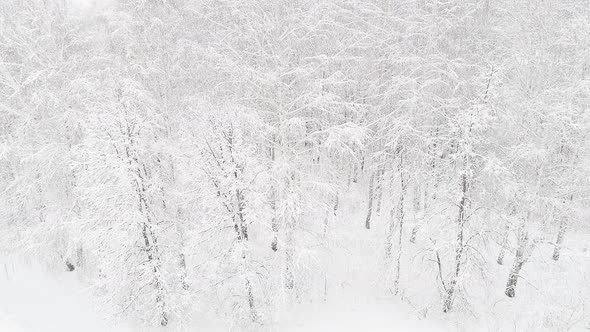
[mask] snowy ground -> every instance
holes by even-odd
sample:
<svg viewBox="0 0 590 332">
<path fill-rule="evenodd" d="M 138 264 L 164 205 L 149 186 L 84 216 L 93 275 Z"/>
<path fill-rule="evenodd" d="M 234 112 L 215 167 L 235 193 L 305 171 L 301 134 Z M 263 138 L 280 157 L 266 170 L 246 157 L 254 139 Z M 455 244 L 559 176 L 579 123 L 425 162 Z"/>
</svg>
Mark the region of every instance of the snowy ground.
<svg viewBox="0 0 590 332">
<path fill-rule="evenodd" d="M 106 331 L 121 332 L 130 330 L 109 326 L 93 309 L 92 303 L 73 273 L 55 274 L 38 265 L 33 264 L 17 263 L 13 260 L 0 261 L 0 331 L 5 332 L 93 332 Z"/>
<path fill-rule="evenodd" d="M 3 259 L 0 264 L 0 332 L 90 332 L 107 331 L 120 332 L 143 331 L 142 329 L 109 325 L 93 308 L 95 307 L 74 273 L 59 273 L 51 272 L 41 266 Z M 330 331 L 406 331 L 410 332 L 427 331 L 438 332 L 447 330 L 436 326 L 443 324 L 417 320 L 415 316 L 404 304 L 394 303 L 389 299 L 374 298 L 359 294 L 351 293 L 325 303 L 302 306 L 294 309 L 277 329 L 284 332 L 307 331 L 311 332 Z M 202 327 L 198 330 L 223 330 L 223 328 Z"/>
<path fill-rule="evenodd" d="M 432 322 L 417 320 L 414 315 L 402 305 L 384 299 L 382 300 L 372 300 L 364 302 L 352 302 L 348 301 L 332 303 L 326 305 L 320 304 L 310 306 L 302 310 L 278 330 L 288 332 L 304 331 L 309 332 L 342 331 L 340 332 L 367 331 L 383 332 L 388 331 L 401 331 L 416 332 L 420 331 L 437 332 L 448 331 Z"/>
</svg>

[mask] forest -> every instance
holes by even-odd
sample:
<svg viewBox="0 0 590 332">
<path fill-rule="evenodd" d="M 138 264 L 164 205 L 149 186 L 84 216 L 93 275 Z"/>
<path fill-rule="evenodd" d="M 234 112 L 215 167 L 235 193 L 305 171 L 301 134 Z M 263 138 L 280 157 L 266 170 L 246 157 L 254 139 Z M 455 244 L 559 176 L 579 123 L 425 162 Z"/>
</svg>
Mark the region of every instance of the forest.
<svg viewBox="0 0 590 332">
<path fill-rule="evenodd" d="M 0 257 L 40 263 L 47 273 L 73 274 L 106 321 L 130 323 L 138 331 L 214 331 L 213 324 L 220 331 L 287 331 L 301 308 L 317 307 L 318 316 L 339 304 L 378 300 L 409 317 L 449 331 L 581 331 L 590 326 L 590 2 L 583 0 L 4 0 L 0 1 Z M 400 327 L 385 326 L 382 331 L 404 331 Z"/>
</svg>

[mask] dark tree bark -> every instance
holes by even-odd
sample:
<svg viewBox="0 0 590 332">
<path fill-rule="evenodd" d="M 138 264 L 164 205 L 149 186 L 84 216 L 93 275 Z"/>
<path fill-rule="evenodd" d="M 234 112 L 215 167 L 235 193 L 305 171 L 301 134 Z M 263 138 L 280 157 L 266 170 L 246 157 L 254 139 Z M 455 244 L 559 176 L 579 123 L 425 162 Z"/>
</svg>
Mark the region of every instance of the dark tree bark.
<svg viewBox="0 0 590 332">
<path fill-rule="evenodd" d="M 525 262 L 525 251 L 528 244 L 528 235 L 522 226 L 519 232 L 519 236 L 517 248 L 514 262 L 509 275 L 505 290 L 505 294 L 509 297 L 514 297 L 517 283 L 521 270 Z"/>
<path fill-rule="evenodd" d="M 420 229 L 420 225 L 417 225 L 413 227 L 410 237 L 410 243 L 414 243 L 416 242 L 417 234 L 418 233 Z"/>
<path fill-rule="evenodd" d="M 143 239 L 144 250 L 147 257 L 147 262 L 150 266 L 153 273 L 152 282 L 156 291 L 156 304 L 159 309 L 159 313 L 160 325 L 167 326 L 169 321 L 167 309 L 166 293 L 161 278 L 161 266 L 160 249 L 158 243 L 158 239 L 153 228 L 157 223 L 147 194 L 148 190 L 148 185 L 146 182 L 148 175 L 146 167 L 138 159 L 137 153 L 134 149 L 134 139 L 131 128 L 127 126 L 127 133 L 128 142 L 124 147 L 126 158 L 129 164 L 133 166 L 132 170 L 136 175 L 131 179 L 138 199 L 138 207 L 140 212 L 145 218 L 141 225 L 141 235 Z"/>
<path fill-rule="evenodd" d="M 66 267 L 68 272 L 71 272 L 75 270 L 75 268 L 74 264 L 71 263 L 70 260 L 66 260 L 65 263 Z"/>
<path fill-rule="evenodd" d="M 185 255 L 184 253 L 180 253 L 179 258 L 179 265 L 181 269 L 181 281 L 182 287 L 184 290 L 188 290 L 190 288 L 188 282 L 188 274 L 186 266 L 186 260 Z"/>
<path fill-rule="evenodd" d="M 466 221 L 466 214 L 469 202 L 468 193 L 469 186 L 467 174 L 463 173 L 461 177 L 461 198 L 459 204 L 459 210 L 457 224 L 457 234 L 455 247 L 455 258 L 454 271 L 450 281 L 446 289 L 446 293 L 443 304 L 443 312 L 448 312 L 452 309 L 456 288 L 456 287 L 461 270 L 462 257 L 464 252 L 465 245 L 464 240 L 464 225 Z"/>
<path fill-rule="evenodd" d="M 554 249 L 553 256 L 552 255 L 553 260 L 558 261 L 560 256 L 560 250 L 563 243 L 564 237 L 566 230 L 567 224 L 565 218 L 562 218 L 560 224 Z"/>
<path fill-rule="evenodd" d="M 236 231 L 238 242 L 242 244 L 242 258 L 244 269 L 247 269 L 246 265 L 247 263 L 247 251 L 245 247 L 249 241 L 248 224 L 246 221 L 244 213 L 246 205 L 243 190 L 239 189 L 235 189 L 235 204 L 232 206 L 235 212 L 234 217 L 234 227 Z M 250 317 L 253 322 L 258 321 L 258 315 L 251 282 L 247 275 L 245 278 L 245 287 L 247 300 L 250 311 Z M 234 178 L 238 180 L 243 169 L 240 165 L 236 165 L 236 169 L 234 172 Z M 228 143 L 231 152 L 233 149 L 233 131 L 230 131 Z M 232 162 L 235 163 L 232 156 Z"/>
<path fill-rule="evenodd" d="M 509 297 L 514 297 L 516 294 L 516 288 L 518 280 L 520 276 L 521 270 L 524 265 L 532 253 L 535 245 L 534 241 L 529 247 L 529 237 L 526 228 L 524 219 L 519 227 L 518 234 L 518 239 L 517 248 L 513 265 L 509 274 L 509 275 L 505 290 L 505 294 Z M 530 211 L 527 216 L 527 220 L 530 215 Z"/>
</svg>

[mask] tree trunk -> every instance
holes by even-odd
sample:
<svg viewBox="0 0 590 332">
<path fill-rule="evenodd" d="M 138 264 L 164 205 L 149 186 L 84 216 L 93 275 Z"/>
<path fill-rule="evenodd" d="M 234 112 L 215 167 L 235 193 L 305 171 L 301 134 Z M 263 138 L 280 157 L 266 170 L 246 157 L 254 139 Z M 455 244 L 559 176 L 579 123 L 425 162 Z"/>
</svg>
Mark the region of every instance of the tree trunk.
<svg viewBox="0 0 590 332">
<path fill-rule="evenodd" d="M 253 293 L 252 285 L 248 276 L 247 253 L 247 244 L 249 239 L 248 226 L 244 216 L 245 203 L 243 194 L 241 190 L 237 189 L 235 192 L 236 202 L 236 207 L 235 205 L 236 212 L 234 216 L 234 228 L 237 234 L 237 240 L 242 246 L 242 251 L 241 255 L 242 261 L 242 269 L 246 275 L 245 280 L 245 286 L 246 296 L 250 312 L 250 317 L 253 322 L 257 321 L 258 316 Z"/>
<path fill-rule="evenodd" d="M 553 256 L 552 255 L 553 260 L 558 261 L 560 256 L 560 250 L 563 242 L 567 224 L 565 217 L 562 217 L 560 224 L 558 233 L 554 249 Z"/>
<path fill-rule="evenodd" d="M 396 261 L 396 267 L 394 279 L 394 293 L 397 295 L 399 292 L 399 285 L 401 265 L 402 250 L 403 228 L 405 213 L 404 206 L 404 202 L 406 194 L 407 188 L 407 181 L 404 166 L 403 151 L 400 152 L 398 170 L 400 177 L 400 182 L 401 188 L 398 203 L 398 209 L 397 207 L 399 225 L 398 236 L 398 247 Z"/>
<path fill-rule="evenodd" d="M 413 227 L 410 238 L 410 243 L 415 243 L 417 235 L 418 231 L 419 233 L 420 225 L 417 225 Z"/>
<path fill-rule="evenodd" d="M 525 253 L 526 247 L 528 243 L 528 235 L 526 231 L 521 226 L 518 243 L 517 251 L 516 251 L 514 263 L 509 275 L 505 290 L 505 294 L 509 297 L 515 297 L 515 290 L 520 272 L 524 264 L 525 260 Z"/>
<path fill-rule="evenodd" d="M 437 125 L 435 132 L 435 139 L 433 143 L 429 146 L 430 166 L 431 170 L 432 188 L 430 195 L 425 197 L 425 201 L 431 200 L 432 202 L 436 201 L 437 195 L 438 185 L 437 164 L 437 160 L 439 157 L 437 152 L 438 150 L 438 146 L 437 142 L 439 137 L 439 129 Z"/>
<path fill-rule="evenodd" d="M 497 258 L 497 264 L 502 265 L 503 265 L 503 261 L 505 254 L 507 244 L 508 240 L 509 230 L 507 229 L 501 243 L 501 246 L 499 254 Z"/>
<path fill-rule="evenodd" d="M 272 195 L 270 203 L 272 216 L 271 225 L 273 234 L 273 238 L 271 244 L 271 249 L 275 252 L 277 252 L 278 248 L 279 223 L 279 221 L 276 215 L 276 194 L 273 189 Z"/>
<path fill-rule="evenodd" d="M 294 288 L 294 226 L 294 218 L 291 216 L 289 216 L 286 225 L 285 253 L 286 262 L 285 271 L 285 287 L 290 290 Z"/>
<path fill-rule="evenodd" d="M 417 220 L 423 206 L 425 206 L 425 205 L 422 201 L 422 187 L 419 183 L 415 183 L 414 187 L 413 208 L 415 218 L 413 219 Z M 419 231 L 420 227 L 420 225 L 415 225 L 412 229 L 411 235 L 410 238 L 410 243 L 415 243 L 418 231 Z M 416 182 L 418 181 L 417 179 Z"/>
<path fill-rule="evenodd" d="M 451 278 L 451 280 L 448 286 L 443 304 L 443 312 L 449 312 L 452 308 L 457 284 L 461 269 L 461 262 L 464 249 L 464 226 L 466 219 L 466 212 L 469 203 L 468 194 L 468 183 L 467 174 L 464 173 L 461 178 L 461 186 L 462 194 L 459 206 L 459 211 L 457 223 L 457 235 L 456 242 L 454 272 Z"/>
<path fill-rule="evenodd" d="M 181 252 L 179 256 L 179 263 L 181 270 L 181 281 L 182 287 L 185 291 L 189 289 L 188 279 L 188 275 L 186 267 L 186 263 L 185 254 Z"/>
<path fill-rule="evenodd" d="M 509 297 L 515 297 L 515 291 L 520 272 L 523 266 L 531 255 L 535 245 L 534 241 L 529 247 L 529 238 L 528 233 L 525 228 L 525 220 L 520 224 L 518 242 L 513 266 L 509 274 L 509 275 L 505 290 L 505 294 Z M 528 219 L 530 215 L 529 211 L 527 218 Z"/>
<path fill-rule="evenodd" d="M 161 266 L 159 250 L 156 237 L 149 224 L 144 222 L 142 226 L 142 236 L 144 240 L 145 250 L 148 261 L 152 266 L 152 270 L 154 274 L 153 279 L 154 288 L 156 289 L 156 303 L 159 307 L 160 325 L 167 326 L 168 322 L 167 304 L 166 303 L 165 292 L 161 278 Z"/>
<path fill-rule="evenodd" d="M 134 173 L 131 181 L 137 196 L 138 207 L 139 211 L 145 219 L 140 223 L 141 235 L 143 239 L 144 251 L 147 257 L 147 264 L 151 265 L 151 269 L 153 273 L 151 284 L 152 283 L 156 291 L 156 306 L 158 306 L 160 325 L 166 327 L 169 321 L 167 307 L 166 294 L 162 280 L 161 271 L 162 267 L 158 239 L 153 228 L 157 223 L 156 217 L 153 212 L 148 196 L 148 185 L 146 181 L 148 174 L 145 166 L 138 160 L 137 153 L 134 149 L 134 139 L 131 130 L 127 124 L 126 132 L 128 140 L 124 147 L 125 156 L 119 156 L 134 167 L 130 171 Z"/>
<path fill-rule="evenodd" d="M 365 155 L 363 152 L 361 155 L 361 161 L 360 168 L 361 172 L 364 172 L 365 168 Z"/>
<path fill-rule="evenodd" d="M 497 258 L 497 264 L 502 265 L 503 265 L 503 261 L 505 254 L 505 247 L 504 243 L 500 249 L 500 250 L 499 254 Z"/>
<path fill-rule="evenodd" d="M 520 261 L 520 257 L 518 255 L 510 272 L 508 280 L 505 291 L 505 294 L 509 297 L 514 297 L 515 295 L 515 290 L 520 272 L 524 263 L 523 261 Z"/>
<path fill-rule="evenodd" d="M 134 159 L 137 165 L 136 172 L 137 177 L 134 181 L 136 191 L 138 196 L 140 212 L 145 216 L 145 220 L 142 225 L 142 236 L 144 240 L 144 249 L 147 255 L 148 263 L 152 265 L 153 277 L 153 283 L 156 290 L 156 304 L 158 305 L 160 314 L 160 325 L 165 326 L 168 324 L 168 318 L 166 298 L 163 283 L 161 279 L 161 265 L 159 249 L 157 238 L 152 227 L 156 224 L 146 195 L 147 191 L 144 176 L 141 171 L 146 169 L 138 163 L 137 159 Z"/>
<path fill-rule="evenodd" d="M 373 172 L 370 179 L 369 186 L 369 197 L 368 210 L 365 222 L 365 227 L 366 229 L 370 229 L 371 223 L 371 219 L 373 207 L 374 186 L 375 176 L 375 172 Z"/>
<path fill-rule="evenodd" d="M 377 216 L 379 216 L 381 211 L 382 199 L 383 188 L 384 178 L 383 180 L 384 174 L 384 169 L 381 169 L 377 171 L 377 181 L 376 188 L 377 194 L 376 201 L 377 199 L 376 212 Z"/>
<path fill-rule="evenodd" d="M 253 292 L 252 287 L 250 281 L 248 277 L 246 277 L 245 282 L 247 297 L 248 303 L 250 310 L 250 318 L 252 322 L 256 322 L 258 319 L 258 315 L 256 309 Z"/>
<path fill-rule="evenodd" d="M 395 209 L 393 206 L 390 210 L 389 221 L 389 226 L 387 232 L 385 250 L 386 248 L 386 258 L 390 258 L 392 254 L 393 244 L 393 238 L 395 234 L 396 227 L 395 218 Z"/>
<path fill-rule="evenodd" d="M 276 253 L 278 249 L 279 225 L 279 221 L 276 215 L 276 207 L 277 195 L 276 188 L 272 184 L 271 189 L 270 206 L 272 215 L 271 226 L 273 233 L 273 238 L 271 244 L 271 249 Z M 276 149 L 274 146 L 276 143 L 276 139 L 273 137 L 273 145 L 270 149 L 270 158 L 274 165 L 276 158 Z"/>
</svg>

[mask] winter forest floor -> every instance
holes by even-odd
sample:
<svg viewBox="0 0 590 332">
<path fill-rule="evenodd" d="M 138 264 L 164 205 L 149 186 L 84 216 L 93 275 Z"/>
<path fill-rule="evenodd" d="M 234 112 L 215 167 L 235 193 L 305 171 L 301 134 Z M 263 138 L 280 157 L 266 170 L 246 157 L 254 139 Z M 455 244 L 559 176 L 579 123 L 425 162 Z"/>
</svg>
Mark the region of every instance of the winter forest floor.
<svg viewBox="0 0 590 332">
<path fill-rule="evenodd" d="M 101 332 L 105 331 L 120 332 L 145 331 L 127 326 L 114 326 L 107 323 L 94 308 L 91 300 L 75 274 L 64 272 L 58 273 L 50 271 L 34 263 L 11 260 L 3 260 L 0 281 L 0 332 Z M 447 331 L 441 323 L 418 320 L 405 304 L 375 297 L 371 298 L 352 292 L 329 302 L 294 308 L 289 319 L 279 326 L 279 330 L 287 332 L 304 331 L 314 332 L 327 331 L 407 331 L 411 332 L 424 331 Z M 212 322 L 208 324 L 196 324 L 195 331 L 225 331 L 226 327 L 219 323 Z"/>
<path fill-rule="evenodd" d="M 114 326 L 107 323 L 96 310 L 90 298 L 74 273 L 51 271 L 35 263 L 4 259 L 1 263 L 0 286 L 0 332 L 101 332 L 105 331 L 120 332 L 146 331 L 123 325 Z M 349 290 L 336 298 L 320 303 L 293 308 L 286 319 L 278 326 L 278 330 L 286 332 L 304 331 L 309 332 L 332 331 L 406 331 L 410 332 L 425 331 L 439 332 L 468 330 L 434 318 L 419 319 L 410 306 L 385 295 L 363 294 L 362 290 Z M 220 322 L 196 323 L 194 331 L 227 331 L 227 326 Z M 588 331 L 584 322 L 572 325 L 568 331 Z M 541 314 L 542 306 L 537 306 L 524 311 L 524 315 Z M 497 331 L 490 325 L 481 325 L 469 331 Z M 488 319 L 498 319 L 490 310 Z M 515 323 L 513 331 L 521 331 Z"/>
<path fill-rule="evenodd" d="M 319 295 L 279 310 L 271 326 L 257 327 L 279 332 L 378 331 L 462 331 L 588 331 L 588 285 L 590 281 L 590 237 L 582 232 L 569 232 L 559 262 L 551 260 L 551 247 L 540 244 L 523 269 L 515 298 L 507 298 L 504 293 L 504 284 L 512 263 L 509 253 L 503 265 L 494 263 L 499 248 L 491 244 L 488 252 L 481 252 L 489 262 L 474 270 L 466 271 L 456 310 L 448 315 L 442 313 L 435 293 L 433 273 L 422 273 L 412 269 L 412 265 L 433 266 L 425 241 L 419 237 L 414 245 L 404 241 L 400 281 L 400 295 L 395 297 L 387 285 L 392 282 L 378 265 L 383 263 L 383 236 L 388 215 L 384 212 L 373 217 L 371 230 L 357 231 L 364 226 L 364 207 L 367 203 L 362 194 L 362 187 L 353 185 L 347 196 L 343 198 L 338 216 L 330 221 L 331 235 L 313 255 L 317 265 L 308 267 L 324 274 L 324 282 L 308 291 Z M 131 323 L 109 324 L 103 311 L 110 303 L 95 303 L 90 289 L 84 285 L 84 276 L 74 272 L 59 271 L 39 264 L 33 260 L 13 257 L 0 259 L 0 332 L 112 332 L 159 331 L 259 331 L 232 325 L 227 318 L 210 313 L 187 319 L 179 326 L 150 330 Z M 409 233 L 413 219 L 408 217 L 408 226 L 404 233 Z M 387 203 L 382 210 L 387 211 Z"/>
<path fill-rule="evenodd" d="M 0 285 L 0 332 L 101 332 L 106 331 L 121 332 L 144 331 L 146 330 L 120 325 L 116 326 L 110 325 L 101 317 L 83 286 L 77 279 L 76 273 L 51 271 L 37 264 L 14 259 L 4 259 L 1 263 Z M 508 331 L 505 327 L 498 329 L 492 325 L 484 323 L 472 329 L 468 329 L 434 318 L 420 319 L 408 304 L 400 302 L 387 294 L 373 294 L 365 289 L 350 289 L 342 288 L 342 293 L 327 302 L 301 305 L 292 309 L 276 330 L 287 332 L 304 331 L 308 332 L 333 331 L 404 331 L 412 332 L 423 331 Z M 196 323 L 194 331 L 226 331 L 229 327 L 221 322 Z M 505 303 L 499 303 L 501 307 L 487 313 L 479 312 L 488 316 L 487 320 L 501 320 L 496 314 L 504 310 L 509 311 L 518 309 Z M 523 316 L 542 315 L 543 305 L 539 302 L 527 309 L 521 308 Z M 573 324 L 568 331 L 587 331 L 585 322 L 581 321 Z M 516 319 L 512 331 L 522 331 L 526 328 L 518 328 Z M 535 288 L 530 284 L 522 288 Z M 570 295 L 562 293 L 565 299 Z"/>
<path fill-rule="evenodd" d="M 387 215 L 374 216 L 372 229 L 360 233 L 351 231 L 362 226 L 364 201 L 359 191 L 353 189 L 347 199 L 343 200 L 339 217 L 332 221 L 333 235 L 327 240 L 330 250 L 318 250 L 316 269 L 322 270 L 325 276 L 325 285 L 316 298 L 284 309 L 275 319 L 276 323 L 268 329 L 281 332 L 360 331 L 565 331 L 588 331 L 587 286 L 590 282 L 590 267 L 589 236 L 583 233 L 570 232 L 563 248 L 561 260 L 556 262 L 550 259 L 551 250 L 540 245 L 524 268 L 515 298 L 509 299 L 503 293 L 505 280 L 512 264 L 510 254 L 503 265 L 494 264 L 497 247 L 491 246 L 486 260 L 494 262 L 480 267 L 487 272 L 485 279 L 478 279 L 477 271 L 468 271 L 459 303 L 468 303 L 451 314 L 442 314 L 438 301 L 430 303 L 427 299 L 434 298 L 431 275 L 412 272 L 412 264 L 430 264 L 419 237 L 416 244 L 405 243 L 401 276 L 401 296 L 395 296 L 383 285 L 387 283 L 386 277 L 375 272 L 383 258 L 382 250 L 383 236 Z M 82 277 L 76 272 L 57 271 L 34 262 L 15 257 L 0 259 L 0 332 L 100 332 L 104 331 L 123 332 L 148 331 L 130 324 L 110 325 L 102 316 L 99 303 L 94 303 L 90 290 L 85 288 Z M 245 331 L 243 327 L 232 326 L 226 318 L 210 315 L 186 320 L 182 325 L 152 331 Z M 484 289 L 470 286 L 471 281 L 476 285 L 488 284 Z"/>
</svg>

